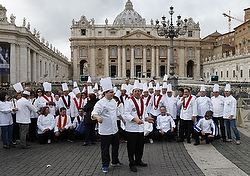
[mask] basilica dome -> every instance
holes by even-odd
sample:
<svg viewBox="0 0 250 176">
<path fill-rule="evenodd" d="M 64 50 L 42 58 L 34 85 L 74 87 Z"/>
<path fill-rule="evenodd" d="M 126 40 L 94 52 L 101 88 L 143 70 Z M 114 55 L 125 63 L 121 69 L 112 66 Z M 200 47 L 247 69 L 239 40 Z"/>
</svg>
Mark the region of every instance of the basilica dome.
<svg viewBox="0 0 250 176">
<path fill-rule="evenodd" d="M 145 19 L 142 18 L 140 14 L 136 12 L 133 8 L 132 2 L 129 0 L 126 3 L 124 11 L 123 11 L 118 15 L 117 16 L 114 21 L 113 24 L 114 25 L 130 25 L 134 24 L 136 25 L 140 25 L 144 24 Z"/>
</svg>

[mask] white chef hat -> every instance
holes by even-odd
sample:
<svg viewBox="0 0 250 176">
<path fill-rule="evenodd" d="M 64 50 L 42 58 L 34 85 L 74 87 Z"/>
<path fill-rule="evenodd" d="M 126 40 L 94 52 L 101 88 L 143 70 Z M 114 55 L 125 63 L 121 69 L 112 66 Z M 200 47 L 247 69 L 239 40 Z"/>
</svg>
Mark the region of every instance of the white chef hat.
<svg viewBox="0 0 250 176">
<path fill-rule="evenodd" d="M 79 93 L 81 93 L 78 87 L 72 90 L 72 92 L 76 95 Z"/>
<path fill-rule="evenodd" d="M 51 91 L 51 83 L 45 82 L 43 84 L 44 90 L 45 92 L 50 91 Z"/>
<path fill-rule="evenodd" d="M 93 89 L 96 90 L 98 90 L 98 84 L 96 82 L 95 85 Z"/>
<path fill-rule="evenodd" d="M 164 88 L 168 89 L 168 85 L 167 82 L 163 82 L 163 84 L 162 88 Z"/>
<path fill-rule="evenodd" d="M 172 88 L 172 84 L 168 84 L 167 87 L 167 92 L 173 92 Z"/>
<path fill-rule="evenodd" d="M 77 82 L 74 82 L 73 85 L 74 88 L 78 87 Z"/>
<path fill-rule="evenodd" d="M 120 90 L 119 90 L 117 90 L 115 96 L 117 96 L 120 100 L 121 92 Z"/>
<path fill-rule="evenodd" d="M 140 85 L 139 80 L 135 80 L 134 82 L 134 86 L 133 89 L 137 89 L 135 88 L 140 89 Z"/>
<path fill-rule="evenodd" d="M 100 83 L 103 89 L 103 92 L 109 91 L 109 90 L 113 89 L 111 79 L 110 77 L 105 77 L 107 78 L 102 78 L 100 81 Z"/>
<path fill-rule="evenodd" d="M 92 83 L 91 78 L 92 77 L 88 76 L 87 84 L 88 82 Z"/>
<path fill-rule="evenodd" d="M 30 92 L 25 90 L 23 93 L 24 94 L 30 96 Z"/>
<path fill-rule="evenodd" d="M 121 90 L 126 90 L 126 85 L 124 84 L 121 85 Z"/>
<path fill-rule="evenodd" d="M 213 91 L 214 92 L 219 92 L 219 85 L 218 84 L 214 84 Z"/>
<path fill-rule="evenodd" d="M 166 74 L 165 74 L 163 79 L 164 83 L 166 80 L 166 83 L 168 79 L 168 75 Z"/>
<path fill-rule="evenodd" d="M 150 82 L 149 85 L 148 89 L 154 88 L 153 87 L 152 82 Z"/>
<path fill-rule="evenodd" d="M 115 88 L 113 88 L 115 95 L 117 91 L 117 87 L 114 87 Z"/>
<path fill-rule="evenodd" d="M 93 90 L 92 86 L 87 86 L 87 90 L 88 94 L 93 93 L 94 93 Z"/>
<path fill-rule="evenodd" d="M 205 86 L 206 85 L 201 85 L 201 87 L 200 91 L 206 91 Z"/>
<path fill-rule="evenodd" d="M 230 84 L 226 84 L 225 89 L 225 91 L 231 91 L 231 87 Z"/>
<path fill-rule="evenodd" d="M 23 88 L 20 82 L 19 82 L 15 84 L 14 83 L 13 87 L 17 93 L 24 91 L 23 90 Z"/>
<path fill-rule="evenodd" d="M 143 83 L 139 83 L 140 90 L 143 90 Z"/>
<path fill-rule="evenodd" d="M 148 88 L 147 83 L 144 83 L 143 86 L 143 92 L 148 91 Z"/>
<path fill-rule="evenodd" d="M 63 91 L 65 91 L 69 90 L 67 84 L 68 83 L 63 83 L 62 86 Z"/>
<path fill-rule="evenodd" d="M 155 90 L 161 90 L 161 89 L 158 82 L 157 81 L 155 88 Z"/>
</svg>

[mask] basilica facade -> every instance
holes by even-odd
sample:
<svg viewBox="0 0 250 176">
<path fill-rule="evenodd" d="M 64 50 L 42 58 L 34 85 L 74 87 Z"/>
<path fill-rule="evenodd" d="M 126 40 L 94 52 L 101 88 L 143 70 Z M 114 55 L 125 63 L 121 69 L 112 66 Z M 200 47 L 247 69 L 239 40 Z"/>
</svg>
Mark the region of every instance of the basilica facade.
<svg viewBox="0 0 250 176">
<path fill-rule="evenodd" d="M 160 78 L 169 73 L 170 57 L 170 39 L 168 38 L 158 36 L 154 21 L 152 18 L 149 25 L 146 23 L 146 19 L 134 10 L 132 2 L 128 0 L 125 5 L 125 9 L 121 13 L 116 16 L 115 20 L 111 23 L 106 19 L 104 24 L 95 24 L 95 19 L 88 20 L 86 16 L 82 15 L 79 21 L 72 20 L 70 44 L 71 44 L 71 60 L 73 80 L 78 82 L 81 76 L 91 76 L 92 80 L 97 80 L 103 77 L 109 76 L 118 79 L 122 79 L 127 77 L 132 78 Z M 179 77 L 192 77 L 197 80 L 201 77 L 200 58 L 200 51 L 201 47 L 200 42 L 200 30 L 199 23 L 195 23 L 192 18 L 188 18 L 188 25 L 186 34 L 178 38 L 174 39 L 174 58 L 175 76 Z"/>
</svg>

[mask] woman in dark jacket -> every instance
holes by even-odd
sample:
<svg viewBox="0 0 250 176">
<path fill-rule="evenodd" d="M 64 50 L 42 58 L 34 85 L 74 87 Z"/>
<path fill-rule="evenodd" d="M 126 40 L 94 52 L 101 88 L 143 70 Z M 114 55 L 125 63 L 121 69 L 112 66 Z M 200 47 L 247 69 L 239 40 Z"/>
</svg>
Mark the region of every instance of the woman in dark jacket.
<svg viewBox="0 0 250 176">
<path fill-rule="evenodd" d="M 95 94 L 91 93 L 90 95 L 89 93 L 89 99 L 90 99 L 84 107 L 84 111 L 86 114 L 84 119 L 85 125 L 85 139 L 83 145 L 84 146 L 88 145 L 90 140 L 91 142 L 91 144 L 95 144 L 96 137 L 95 132 L 95 128 L 97 121 L 91 119 L 91 114 L 95 105 L 98 100 Z"/>
</svg>

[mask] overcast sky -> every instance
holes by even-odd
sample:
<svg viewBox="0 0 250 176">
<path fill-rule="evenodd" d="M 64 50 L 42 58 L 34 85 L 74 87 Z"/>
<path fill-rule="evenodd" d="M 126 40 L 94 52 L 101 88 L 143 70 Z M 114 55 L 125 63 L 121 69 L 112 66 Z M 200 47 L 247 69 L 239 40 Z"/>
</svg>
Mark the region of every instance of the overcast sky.
<svg viewBox="0 0 250 176">
<path fill-rule="evenodd" d="M 35 27 L 47 41 L 48 41 L 70 59 L 70 45 L 69 41 L 70 35 L 70 27 L 74 18 L 77 22 L 83 14 L 89 19 L 94 18 L 95 20 L 95 24 L 105 24 L 105 20 L 107 17 L 111 25 L 117 15 L 124 10 L 124 6 L 127 0 L 3 0 L 0 2 L 7 10 L 8 21 L 11 14 L 16 15 L 16 25 L 21 27 L 24 16 L 31 25 L 31 32 Z M 249 8 L 250 6 L 250 0 L 172 0 L 131 0 L 136 11 L 150 24 L 150 19 L 160 19 L 162 15 L 169 17 L 168 11 L 170 6 L 174 6 L 175 15 L 180 15 L 184 18 L 192 17 L 194 21 L 200 23 L 201 31 L 201 39 L 217 30 L 220 33 L 228 33 L 228 19 L 221 14 L 225 12 L 227 15 L 230 9 L 231 15 L 240 19 L 244 20 L 244 9 Z M 232 20 L 232 29 L 242 23 L 235 20 Z"/>
</svg>

